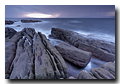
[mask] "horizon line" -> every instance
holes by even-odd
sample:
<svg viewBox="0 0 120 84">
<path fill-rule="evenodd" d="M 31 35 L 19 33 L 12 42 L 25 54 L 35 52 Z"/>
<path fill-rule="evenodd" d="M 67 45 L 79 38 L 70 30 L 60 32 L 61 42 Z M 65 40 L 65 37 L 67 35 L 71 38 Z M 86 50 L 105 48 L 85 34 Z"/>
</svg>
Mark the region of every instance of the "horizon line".
<svg viewBox="0 0 120 84">
<path fill-rule="evenodd" d="M 115 17 L 105 17 L 105 18 L 115 18 Z M 6 20 L 8 18 L 8 19 L 12 17 L 5 17 Z M 80 18 L 87 18 L 87 17 L 80 17 Z M 31 19 L 31 18 L 25 18 L 25 19 Z M 39 18 L 33 18 L 33 19 L 39 19 Z M 54 18 L 50 18 L 50 19 L 54 19 Z M 63 17 L 64 19 L 65 17 Z M 49 19 L 48 17 L 47 19 Z M 55 19 L 57 19 L 56 17 Z M 61 19 L 62 19 L 62 16 Z M 100 18 L 100 17 L 97 17 Z M 93 17 L 93 18 L 95 18 Z M 44 19 L 46 19 L 44 18 Z M 14 18 L 14 17 L 13 17 Z M 24 18 L 24 17 L 23 17 Z M 67 17 L 68 18 L 68 17 Z M 71 17 L 72 18 L 72 17 Z M 74 18 L 74 17 L 73 17 Z M 89 18 L 89 17 L 88 17 Z M 90 17 L 91 18 L 91 17 Z M 42 19 L 42 18 L 41 18 Z"/>
</svg>

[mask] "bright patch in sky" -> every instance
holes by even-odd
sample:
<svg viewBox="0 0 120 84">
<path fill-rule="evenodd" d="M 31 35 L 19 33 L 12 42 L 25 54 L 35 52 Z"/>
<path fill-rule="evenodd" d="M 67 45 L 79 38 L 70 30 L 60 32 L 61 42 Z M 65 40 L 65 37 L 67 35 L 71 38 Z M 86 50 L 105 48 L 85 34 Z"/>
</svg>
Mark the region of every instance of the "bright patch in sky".
<svg viewBox="0 0 120 84">
<path fill-rule="evenodd" d="M 36 13 L 32 13 L 25 15 L 26 17 L 35 18 L 54 18 L 59 16 L 59 14 L 53 15 L 48 14 Z"/>
</svg>

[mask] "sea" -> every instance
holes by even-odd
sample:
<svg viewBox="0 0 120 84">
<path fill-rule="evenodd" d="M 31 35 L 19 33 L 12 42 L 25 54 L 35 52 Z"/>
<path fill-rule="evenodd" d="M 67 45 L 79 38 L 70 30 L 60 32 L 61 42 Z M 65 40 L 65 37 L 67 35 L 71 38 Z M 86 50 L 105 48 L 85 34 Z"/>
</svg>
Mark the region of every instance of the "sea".
<svg viewBox="0 0 120 84">
<path fill-rule="evenodd" d="M 16 31 L 20 31 L 24 28 L 34 28 L 36 32 L 41 32 L 41 33 L 46 35 L 46 36 L 50 41 L 52 45 L 53 43 L 53 46 L 58 45 L 56 44 L 62 41 L 55 39 L 48 38 L 50 37 L 47 36 L 51 34 L 51 29 L 54 28 L 59 28 L 72 31 L 76 32 L 80 34 L 89 38 L 92 38 L 106 41 L 110 42 L 115 43 L 115 18 L 5 18 L 5 20 L 10 20 L 15 21 L 14 24 L 10 25 L 5 25 L 5 27 L 9 27 L 15 29 Z M 78 67 L 67 61 L 65 61 L 68 67 L 68 76 L 72 76 L 76 78 L 78 74 L 81 70 L 85 70 L 89 72 L 91 68 L 94 68 L 99 67 L 106 62 L 97 59 L 93 57 L 92 58 L 88 65 L 84 68 L 82 68 Z M 22 19 L 27 20 L 39 20 L 42 22 L 30 23 L 22 23 L 21 21 Z"/>
</svg>

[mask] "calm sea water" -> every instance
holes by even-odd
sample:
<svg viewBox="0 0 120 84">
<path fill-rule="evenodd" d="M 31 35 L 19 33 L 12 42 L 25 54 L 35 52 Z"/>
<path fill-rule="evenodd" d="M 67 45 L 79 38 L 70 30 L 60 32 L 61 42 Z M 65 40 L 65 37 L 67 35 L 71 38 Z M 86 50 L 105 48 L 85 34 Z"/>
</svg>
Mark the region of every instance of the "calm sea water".
<svg viewBox="0 0 120 84">
<path fill-rule="evenodd" d="M 54 46 L 60 43 L 61 41 L 62 40 L 53 39 L 48 38 L 48 36 L 51 32 L 51 28 L 60 28 L 68 30 L 71 30 L 79 33 L 85 36 L 92 38 L 103 40 L 115 43 L 115 19 L 113 18 L 104 18 L 106 19 L 100 18 L 93 19 L 89 18 L 48 18 L 50 19 L 46 18 L 41 18 L 37 19 L 31 18 L 28 19 L 36 20 L 40 20 L 43 22 L 31 23 L 22 23 L 20 18 L 18 19 L 19 18 L 14 18 L 8 19 L 8 18 L 5 20 L 10 20 L 17 21 L 13 24 L 11 25 L 5 25 L 5 27 L 9 27 L 13 28 L 18 31 L 20 31 L 24 28 L 34 28 L 38 33 L 38 31 L 46 35 L 48 39 L 50 39 L 50 41 L 53 45 Z M 78 74 L 81 70 L 85 70 L 89 72 L 91 68 L 94 68 L 99 67 L 105 63 L 105 62 L 100 60 L 93 57 L 92 56 L 91 60 L 85 68 L 81 68 L 77 66 L 76 66 L 69 62 L 65 60 L 66 63 L 68 67 L 68 77 L 70 76 L 74 76 L 76 78 Z M 20 25 L 20 27 L 17 27 L 17 25 Z"/>
<path fill-rule="evenodd" d="M 37 31 L 39 31 L 46 35 L 47 37 L 51 32 L 51 28 L 59 28 L 63 29 L 70 30 L 74 31 L 86 36 L 93 38 L 101 39 L 106 41 L 115 42 L 115 18 L 27 18 L 27 19 L 40 20 L 43 22 L 31 23 L 21 23 L 20 19 L 24 19 L 26 18 L 6 18 L 6 20 L 9 20 L 18 21 L 11 25 L 5 25 L 5 27 L 9 27 L 13 28 L 18 31 L 20 31 L 24 28 L 33 28 Z M 20 25 L 20 27 L 17 27 L 17 25 Z"/>
</svg>

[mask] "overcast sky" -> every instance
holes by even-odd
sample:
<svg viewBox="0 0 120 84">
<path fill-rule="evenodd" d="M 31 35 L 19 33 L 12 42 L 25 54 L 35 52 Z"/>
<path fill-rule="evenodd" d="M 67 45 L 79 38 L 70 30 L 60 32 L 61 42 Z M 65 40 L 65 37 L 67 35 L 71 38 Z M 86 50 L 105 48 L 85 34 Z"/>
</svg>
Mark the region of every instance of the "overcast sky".
<svg viewBox="0 0 120 84">
<path fill-rule="evenodd" d="M 39 17 L 38 18 L 42 17 L 45 18 L 114 18 L 115 16 L 115 5 L 5 5 L 5 18 L 31 18 L 31 17 L 35 18 Z"/>
</svg>

